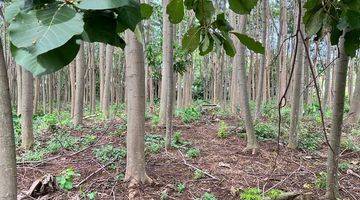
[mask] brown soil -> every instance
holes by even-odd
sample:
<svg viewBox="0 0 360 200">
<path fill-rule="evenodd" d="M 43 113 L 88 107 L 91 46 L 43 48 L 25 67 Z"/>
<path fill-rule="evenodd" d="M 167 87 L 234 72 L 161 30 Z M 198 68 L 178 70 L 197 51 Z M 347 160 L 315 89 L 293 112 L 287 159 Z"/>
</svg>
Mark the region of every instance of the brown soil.
<svg viewBox="0 0 360 200">
<path fill-rule="evenodd" d="M 317 176 L 321 171 L 325 171 L 326 153 L 321 153 L 317 155 L 300 150 L 289 150 L 282 146 L 278 158 L 276 152 L 278 144 L 274 141 L 260 142 L 260 152 L 256 155 L 246 154 L 242 151 L 246 145 L 245 140 L 234 134 L 225 139 L 218 138 L 216 134 L 218 129 L 219 120 L 212 116 L 206 116 L 199 122 L 188 125 L 182 124 L 179 120 L 175 121 L 175 131 L 181 131 L 184 140 L 191 142 L 191 146 L 199 148 L 201 152 L 199 157 L 194 159 L 182 156 L 186 154 L 185 150 L 172 150 L 168 152 L 162 151 L 157 154 L 148 154 L 146 158 L 147 172 L 154 182 L 152 185 L 144 185 L 140 187 L 140 199 L 160 199 L 162 192 L 166 191 L 170 199 L 177 199 L 182 200 L 199 198 L 206 192 L 214 194 L 218 199 L 223 200 L 240 199 L 232 194 L 232 190 L 258 187 L 265 192 L 272 187 L 286 191 L 293 191 L 305 193 L 311 192 L 314 199 L 318 199 L 326 192 L 314 186 Z M 92 154 L 92 147 L 73 156 L 67 156 L 75 151 L 61 150 L 60 154 L 47 156 L 49 158 L 60 155 L 64 155 L 48 162 L 18 164 L 18 191 L 26 191 L 36 179 L 46 174 L 51 174 L 55 176 L 68 167 L 73 167 L 81 176 L 75 179 L 75 185 L 102 166 Z M 78 188 L 69 192 L 59 191 L 48 195 L 49 199 L 77 199 L 82 196 L 80 191 L 86 192 L 97 191 L 97 199 L 128 199 L 127 184 L 114 178 L 117 174 L 125 172 L 125 161 L 116 164 L 117 170 L 106 169 L 96 174 Z M 108 134 L 117 130 L 117 127 L 123 123 L 120 119 L 104 123 L 96 123 L 88 120 L 87 125 L 80 131 L 68 130 L 72 135 L 80 136 L 89 133 L 95 134 L 100 138 L 95 146 L 111 143 L 115 146 L 125 147 L 125 133 L 121 136 L 112 136 Z M 341 199 L 360 199 L 360 178 L 350 173 L 340 172 Z M 342 152 L 341 161 L 345 160 L 354 163 L 356 167 L 352 169 L 356 174 L 360 174 L 359 160 L 360 153 L 350 152 Z M 198 180 L 194 180 L 194 170 L 191 166 L 204 170 L 210 175 Z M 165 132 L 163 128 L 152 129 L 148 121 L 146 134 L 161 134 Z M 239 124 L 237 119 L 233 118 L 224 119 L 231 127 L 235 127 Z M 176 187 L 177 183 L 185 183 L 186 189 L 182 194 L 178 193 Z M 44 132 L 42 140 L 47 140 L 52 136 Z M 188 164 L 184 165 L 184 158 Z M 99 131 L 94 131 L 95 126 Z"/>
</svg>

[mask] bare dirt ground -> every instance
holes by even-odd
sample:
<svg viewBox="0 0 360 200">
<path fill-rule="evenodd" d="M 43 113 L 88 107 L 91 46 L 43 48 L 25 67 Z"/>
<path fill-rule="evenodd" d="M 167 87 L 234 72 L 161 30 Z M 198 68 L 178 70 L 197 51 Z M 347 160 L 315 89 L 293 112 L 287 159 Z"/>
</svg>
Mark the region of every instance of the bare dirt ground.
<svg viewBox="0 0 360 200">
<path fill-rule="evenodd" d="M 233 133 L 227 139 L 221 139 L 216 136 L 220 120 L 212 116 L 203 116 L 202 120 L 193 124 L 185 125 L 178 120 L 175 121 L 175 131 L 181 131 L 183 140 L 191 142 L 191 146 L 200 149 L 200 156 L 193 159 L 185 157 L 185 150 L 179 149 L 174 149 L 168 152 L 162 150 L 156 154 L 146 154 L 146 169 L 147 173 L 154 183 L 150 185 L 144 185 L 140 187 L 140 199 L 161 199 L 162 194 L 166 192 L 169 199 L 183 200 L 200 198 L 206 192 L 214 194 L 218 199 L 225 200 L 240 199 L 238 195 L 234 195 L 234 189 L 259 188 L 264 191 L 275 188 L 285 191 L 292 191 L 304 193 L 311 193 L 312 199 L 319 199 L 326 191 L 315 187 L 316 177 L 321 171 L 325 171 L 326 155 L 324 150 L 318 155 L 308 153 L 301 150 L 289 150 L 282 146 L 278 158 L 276 153 L 277 145 L 275 141 L 260 142 L 260 152 L 256 155 L 246 154 L 242 152 L 246 144 L 245 139 Z M 108 133 L 116 131 L 123 121 L 119 120 L 114 120 L 109 122 L 97 123 L 88 120 L 81 132 L 74 130 L 66 130 L 73 135 L 80 136 L 86 133 L 96 134 L 99 141 L 82 151 L 61 150 L 57 155 L 49 155 L 42 162 L 18 163 L 18 191 L 24 191 L 28 190 L 33 181 L 47 174 L 57 175 L 66 168 L 71 167 L 81 175 L 75 178 L 74 185 L 84 181 L 79 187 L 67 192 L 61 190 L 48 194 L 45 199 L 84 199 L 80 194 L 96 190 L 97 195 L 96 199 L 128 199 L 127 184 L 114 178 L 117 174 L 125 172 L 125 160 L 116 163 L 116 170 L 112 170 L 105 167 L 93 156 L 92 149 L 105 144 L 125 147 L 125 133 L 120 136 L 112 136 Z M 360 199 L 360 178 L 355 175 L 360 173 L 359 161 L 360 153 L 350 152 L 342 152 L 341 159 L 353 163 L 358 167 L 352 170 L 355 174 L 345 172 L 341 172 L 339 177 L 341 189 L 340 190 L 342 199 L 349 199 L 356 200 Z M 148 121 L 146 134 L 162 134 L 166 131 L 161 128 L 152 128 Z M 204 178 L 197 180 L 193 179 L 195 167 L 206 172 Z M 238 127 L 238 120 L 234 118 L 226 118 L 224 120 L 232 127 Z M 176 188 L 177 183 L 185 183 L 186 187 L 184 193 L 179 193 Z M 45 142 L 51 135 L 44 133 L 42 138 Z M 98 131 L 94 131 L 94 125 Z M 93 174 L 89 179 L 85 178 Z M 28 197 L 27 199 L 36 199 Z"/>
</svg>

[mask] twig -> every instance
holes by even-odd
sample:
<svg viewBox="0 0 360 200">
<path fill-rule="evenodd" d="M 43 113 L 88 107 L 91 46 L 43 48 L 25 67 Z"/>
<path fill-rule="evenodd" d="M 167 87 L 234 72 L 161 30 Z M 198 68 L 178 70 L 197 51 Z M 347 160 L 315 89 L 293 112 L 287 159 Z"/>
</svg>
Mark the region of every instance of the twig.
<svg viewBox="0 0 360 200">
<path fill-rule="evenodd" d="M 113 163 L 116 159 L 114 159 L 112 160 L 105 165 L 104 165 L 94 172 L 86 177 L 86 178 L 79 182 L 75 187 L 76 188 L 77 188 L 85 182 L 90 178 L 99 172 L 103 170 L 108 166 Z"/>
<path fill-rule="evenodd" d="M 285 178 L 279 182 L 268 189 L 263 193 L 266 193 L 272 189 L 273 189 L 280 185 L 286 181 L 288 179 L 294 174 L 301 169 L 301 165 L 300 167 L 291 173 Z"/>
<path fill-rule="evenodd" d="M 187 162 L 184 156 L 180 150 L 177 151 L 181 154 L 183 162 L 186 166 L 190 167 L 196 170 L 200 170 L 201 171 L 208 176 L 216 180 L 220 181 L 220 179 L 212 175 L 207 172 L 196 167 L 188 163 Z"/>
</svg>

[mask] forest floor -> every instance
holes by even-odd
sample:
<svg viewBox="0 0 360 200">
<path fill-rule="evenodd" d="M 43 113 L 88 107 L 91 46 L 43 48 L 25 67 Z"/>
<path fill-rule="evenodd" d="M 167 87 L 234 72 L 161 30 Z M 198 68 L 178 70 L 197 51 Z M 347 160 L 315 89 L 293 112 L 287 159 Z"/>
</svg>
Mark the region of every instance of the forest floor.
<svg viewBox="0 0 360 200">
<path fill-rule="evenodd" d="M 175 118 L 174 131 L 179 132 L 175 148 L 167 152 L 162 148 L 164 128 L 152 126 L 149 119 L 146 123 L 146 170 L 148 175 L 154 182 L 150 185 L 145 185 L 140 188 L 140 199 L 200 199 L 213 200 L 212 195 L 222 200 L 240 199 L 238 195 L 254 192 L 267 193 L 276 189 L 289 192 L 309 193 L 312 199 L 317 199 L 325 193 L 324 187 L 325 181 L 324 171 L 326 171 L 326 145 L 322 144 L 320 150 L 314 153 L 302 150 L 289 150 L 280 143 L 280 153 L 277 157 L 277 144 L 276 139 L 266 140 L 259 143 L 260 149 L 259 153 L 255 155 L 243 153 L 246 143 L 242 133 L 244 128 L 239 125 L 240 119 L 233 117 L 223 117 L 207 114 L 194 123 L 185 124 L 179 119 Z M 58 176 L 66 169 L 72 168 L 75 174 L 71 191 L 60 190 L 47 194 L 43 199 L 128 199 L 127 184 L 122 181 L 125 171 L 125 158 L 124 158 L 126 127 L 124 120 L 118 119 L 100 122 L 89 118 L 81 129 L 73 129 L 62 127 L 56 127 L 49 131 L 45 131 L 39 136 L 41 145 L 48 144 L 55 134 L 66 134 L 65 138 L 57 139 L 63 148 L 58 148 L 52 153 L 46 155 L 42 160 L 18 162 L 18 188 L 23 196 L 32 184 L 36 180 L 47 174 Z M 359 200 L 360 194 L 360 152 L 346 150 L 341 152 L 340 163 L 347 163 L 341 165 L 340 178 L 340 190 L 342 199 Z M 226 122 L 229 134 L 226 138 L 218 138 L 219 122 Z M 64 143 L 70 138 L 77 138 L 68 149 Z M 23 199 L 36 199 L 31 196 Z"/>
</svg>

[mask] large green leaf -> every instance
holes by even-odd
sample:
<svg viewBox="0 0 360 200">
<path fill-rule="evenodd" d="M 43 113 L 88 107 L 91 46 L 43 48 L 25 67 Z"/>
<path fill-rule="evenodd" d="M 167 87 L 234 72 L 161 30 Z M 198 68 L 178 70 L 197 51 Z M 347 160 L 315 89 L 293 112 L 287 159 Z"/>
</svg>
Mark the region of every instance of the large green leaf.
<svg viewBox="0 0 360 200">
<path fill-rule="evenodd" d="M 151 5 L 144 3 L 140 4 L 140 6 L 141 18 L 145 20 L 145 19 L 149 19 L 151 16 L 153 12 L 153 7 Z"/>
<path fill-rule="evenodd" d="M 236 32 L 230 32 L 233 34 L 239 39 L 239 41 L 249 49 L 255 52 L 256 53 L 264 54 L 265 53 L 265 49 L 261 43 L 248 36 L 247 35 Z"/>
<path fill-rule="evenodd" d="M 309 16 L 305 16 L 304 18 L 304 22 L 306 31 L 310 37 L 314 35 L 321 29 L 323 25 L 323 21 L 325 18 L 326 14 L 322 8 L 318 10 L 314 13 L 310 13 L 312 14 Z"/>
<path fill-rule="evenodd" d="M 21 9 L 24 5 L 24 0 L 14 0 L 12 3 L 5 7 L 4 15 L 5 21 L 7 21 L 9 23 L 20 13 Z"/>
<path fill-rule="evenodd" d="M 141 11 L 140 8 L 140 4 L 139 4 L 135 1 L 130 1 L 130 4 L 117 8 L 116 10 L 118 22 L 117 32 L 122 32 L 127 29 L 133 30 L 134 32 L 137 25 L 142 19 Z"/>
<path fill-rule="evenodd" d="M 184 4 L 183 0 L 171 0 L 168 4 L 166 8 L 166 12 L 169 16 L 169 21 L 174 24 L 180 23 L 183 20 L 184 16 Z"/>
<path fill-rule="evenodd" d="M 199 53 L 202 57 L 203 56 L 211 52 L 213 49 L 214 44 L 214 40 L 210 33 L 206 32 L 207 33 L 203 33 L 202 36 L 201 41 L 199 47 Z"/>
<path fill-rule="evenodd" d="M 205 24 L 207 24 L 207 22 L 211 21 L 212 17 L 213 16 L 215 12 L 215 7 L 214 9 L 213 2 L 210 0 L 199 0 L 195 2 L 195 10 L 194 8 L 196 18 L 199 20 L 202 25 Z"/>
<path fill-rule="evenodd" d="M 347 10 L 345 16 L 346 14 L 346 19 L 347 23 L 350 27 L 352 29 L 356 29 L 360 28 L 360 10 L 354 11 L 356 10 Z"/>
<path fill-rule="evenodd" d="M 52 73 L 62 68 L 67 65 L 72 61 L 73 61 L 76 56 L 80 46 L 77 42 L 75 38 L 71 38 L 67 43 L 62 46 L 52 50 L 40 55 L 35 55 L 23 48 L 18 48 L 11 44 L 11 50 L 12 54 L 15 59 L 16 63 L 20 65 L 26 69 L 31 72 L 36 76 L 38 76 Z"/>
<path fill-rule="evenodd" d="M 120 37 L 116 31 L 117 24 L 117 20 L 113 12 L 99 11 L 91 11 L 85 12 L 84 16 L 84 20 L 85 24 L 84 27 L 85 30 L 82 35 L 83 40 L 90 42 L 100 42 L 123 48 L 125 47 L 125 41 Z"/>
<path fill-rule="evenodd" d="M 250 14 L 251 10 L 257 5 L 258 0 L 229 0 L 230 9 L 234 11 L 235 13 L 240 14 Z"/>
<path fill-rule="evenodd" d="M 233 30 L 233 29 L 230 24 L 225 18 L 225 14 L 223 13 L 219 14 L 218 13 L 216 20 L 212 23 L 214 27 L 220 30 L 220 31 L 224 31 L 227 32 Z"/>
<path fill-rule="evenodd" d="M 190 52 L 193 52 L 199 45 L 200 40 L 200 36 L 201 28 L 199 27 L 193 27 L 189 29 L 187 33 L 183 36 L 182 41 L 182 48 Z"/>
<path fill-rule="evenodd" d="M 133 0 L 83 0 L 76 6 L 79 8 L 89 10 L 99 10 L 112 9 L 121 7 L 125 6 L 130 5 Z"/>
<path fill-rule="evenodd" d="M 231 57 L 234 57 L 236 53 L 236 50 L 234 46 L 233 42 L 229 36 L 229 34 L 223 32 L 223 36 L 224 40 L 222 42 L 223 47 L 227 55 Z"/>
<path fill-rule="evenodd" d="M 20 12 L 13 21 L 9 27 L 9 33 L 12 44 L 19 48 L 27 48 L 35 55 L 39 55 L 61 46 L 63 45 L 75 35 L 81 34 L 84 30 L 83 26 L 84 26 L 82 15 L 77 13 L 74 9 L 64 4 L 61 5 L 57 4 L 53 4 L 44 7 L 38 10 L 33 10 L 26 13 L 24 12 Z"/>
<path fill-rule="evenodd" d="M 346 33 L 345 36 L 345 51 L 347 55 L 351 57 L 355 57 L 356 53 L 356 52 L 360 47 L 360 29 L 356 29 L 358 30 L 353 30 Z"/>
</svg>

